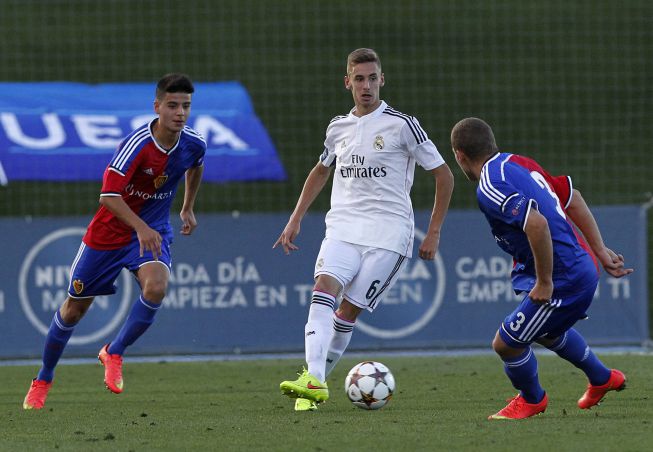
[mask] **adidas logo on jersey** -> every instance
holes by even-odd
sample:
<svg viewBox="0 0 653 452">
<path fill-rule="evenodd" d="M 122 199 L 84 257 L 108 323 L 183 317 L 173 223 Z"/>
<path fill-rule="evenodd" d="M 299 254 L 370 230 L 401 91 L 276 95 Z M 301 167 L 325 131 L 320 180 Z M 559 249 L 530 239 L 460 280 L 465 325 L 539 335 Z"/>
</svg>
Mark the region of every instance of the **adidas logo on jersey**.
<svg viewBox="0 0 653 452">
<path fill-rule="evenodd" d="M 149 175 L 153 176 L 154 174 L 153 169 L 151 168 L 147 168 L 143 170 L 143 172 Z"/>
</svg>

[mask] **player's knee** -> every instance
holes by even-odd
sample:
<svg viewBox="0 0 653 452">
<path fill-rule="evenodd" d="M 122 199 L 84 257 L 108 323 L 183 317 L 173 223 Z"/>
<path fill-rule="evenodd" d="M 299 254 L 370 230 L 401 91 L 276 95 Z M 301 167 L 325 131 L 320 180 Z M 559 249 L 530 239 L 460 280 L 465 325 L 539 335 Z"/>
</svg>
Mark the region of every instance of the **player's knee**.
<svg viewBox="0 0 653 452">
<path fill-rule="evenodd" d="M 509 352 L 510 348 L 503 340 L 498 332 L 497 333 L 492 342 L 492 347 L 495 352 L 500 356 L 504 356 Z"/>
<path fill-rule="evenodd" d="M 147 300 L 154 303 L 160 303 L 166 295 L 167 287 L 167 281 L 147 281 L 142 290 L 143 297 Z"/>
<path fill-rule="evenodd" d="M 319 275 L 314 286 L 314 290 L 317 291 L 325 292 L 334 296 L 337 296 L 341 289 L 340 283 L 334 278 L 330 276 L 326 275 Z"/>
<path fill-rule="evenodd" d="M 345 299 L 343 299 L 338 308 L 336 314 L 342 319 L 352 322 L 356 320 L 362 309 L 356 306 L 349 302 Z"/>
<path fill-rule="evenodd" d="M 492 342 L 492 349 L 498 354 L 500 354 L 501 349 L 502 351 L 503 342 L 501 341 L 499 335 L 495 336 Z"/>
<path fill-rule="evenodd" d="M 93 298 L 75 299 L 71 299 L 69 296 L 60 308 L 60 314 L 63 321 L 68 324 L 74 324 L 78 323 L 88 310 L 92 302 Z"/>
<path fill-rule="evenodd" d="M 495 352 L 502 358 L 513 358 L 521 355 L 525 352 L 523 348 L 516 348 L 507 344 L 503 339 L 497 331 L 497 333 L 492 343 L 492 347 Z"/>
</svg>

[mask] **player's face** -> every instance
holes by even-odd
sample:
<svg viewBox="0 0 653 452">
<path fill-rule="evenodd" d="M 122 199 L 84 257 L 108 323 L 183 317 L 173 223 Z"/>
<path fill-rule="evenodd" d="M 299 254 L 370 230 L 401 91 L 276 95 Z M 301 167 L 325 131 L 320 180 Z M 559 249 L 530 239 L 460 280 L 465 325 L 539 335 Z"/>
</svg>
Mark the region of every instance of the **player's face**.
<svg viewBox="0 0 653 452">
<path fill-rule="evenodd" d="M 465 154 L 460 151 L 453 150 L 455 157 L 456 161 L 461 169 L 469 180 L 475 182 L 479 180 L 472 170 L 469 160 L 466 158 Z"/>
<path fill-rule="evenodd" d="M 357 64 L 351 67 L 349 74 L 345 76 L 345 87 L 352 92 L 353 97 L 357 112 L 361 114 L 366 114 L 372 111 L 378 107 L 380 103 L 380 89 L 384 84 L 384 76 L 376 62 L 366 62 Z"/>
<path fill-rule="evenodd" d="M 154 105 L 155 111 L 159 116 L 159 124 L 165 129 L 174 133 L 178 133 L 183 129 L 190 114 L 191 106 L 191 93 L 166 93 L 162 99 L 155 99 Z"/>
</svg>

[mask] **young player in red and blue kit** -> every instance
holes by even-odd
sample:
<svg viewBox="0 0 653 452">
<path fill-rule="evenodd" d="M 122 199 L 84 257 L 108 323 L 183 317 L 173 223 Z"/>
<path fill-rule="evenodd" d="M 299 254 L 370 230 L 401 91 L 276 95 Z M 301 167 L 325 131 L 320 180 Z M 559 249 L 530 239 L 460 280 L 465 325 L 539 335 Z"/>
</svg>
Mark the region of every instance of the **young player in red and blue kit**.
<svg viewBox="0 0 653 452">
<path fill-rule="evenodd" d="M 588 409 L 598 404 L 608 391 L 624 389 L 626 376 L 618 370 L 605 367 L 573 325 L 585 317 L 598 285 L 597 259 L 612 277 L 623 277 L 634 270 L 624 268 L 624 259 L 605 246 L 596 222 L 579 191 L 572 187 L 571 178 L 564 176 L 553 177 L 531 158 L 498 152 L 493 133 L 489 125 L 477 118 L 467 118 L 457 123 L 452 131 L 451 140 L 457 162 L 468 178 L 478 182 L 477 197 L 479 206 L 488 221 L 497 244 L 514 258 L 512 281 L 515 292 L 525 294 L 522 302 L 501 324 L 492 344 L 494 349 L 504 362 L 504 369 L 513 386 L 521 392 L 504 408 L 488 419 L 518 419 L 530 417 L 545 411 L 549 399 L 539 382 L 536 358 L 530 344 L 536 342 L 548 348 L 583 371 L 589 379 L 587 390 L 578 401 L 580 409 Z M 575 226 L 582 232 L 582 237 L 576 233 Z"/>
<path fill-rule="evenodd" d="M 43 364 L 23 403 L 24 409 L 39 409 L 43 407 L 54 377 L 54 369 L 76 325 L 86 312 L 96 296 L 114 294 L 116 290 L 113 284 L 123 268 L 129 269 L 136 277 L 141 288 L 141 294 L 134 304 L 123 326 L 115 338 L 101 349 L 98 357 L 105 368 L 104 382 L 109 390 L 119 394 L 123 391 L 122 358 L 125 348 L 134 343 L 151 325 L 165 295 L 171 268 L 170 245 L 173 239 L 173 233 L 169 220 L 169 213 L 179 180 L 185 175 L 184 202 L 180 213 L 183 235 L 190 235 L 197 224 L 193 211 L 195 199 L 201 182 L 206 144 L 202 137 L 185 125 L 190 113 L 191 99 L 194 88 L 190 79 L 182 74 L 168 74 L 157 83 L 154 109 L 158 117 L 134 131 L 122 141 L 104 173 L 99 209 L 89 226 L 71 268 L 71 279 L 66 300 L 55 314 L 47 335 L 43 355 Z"/>
</svg>

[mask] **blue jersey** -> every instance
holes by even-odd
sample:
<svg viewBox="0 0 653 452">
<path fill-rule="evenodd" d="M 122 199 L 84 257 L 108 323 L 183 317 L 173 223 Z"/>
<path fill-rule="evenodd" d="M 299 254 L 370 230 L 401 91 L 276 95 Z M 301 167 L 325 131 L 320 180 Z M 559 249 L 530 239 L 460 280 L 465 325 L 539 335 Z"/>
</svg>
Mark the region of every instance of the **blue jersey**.
<svg viewBox="0 0 653 452">
<path fill-rule="evenodd" d="M 547 219 L 553 246 L 553 274 L 554 294 L 559 295 L 584 288 L 597 282 L 598 274 L 593 259 L 579 241 L 573 226 L 568 220 L 565 211 L 572 197 L 571 180 L 567 178 L 568 186 L 565 192 L 566 199 L 561 199 L 551 181 L 551 177 L 535 162 L 524 157 L 506 153 L 496 153 L 483 166 L 477 191 L 477 196 L 480 209 L 485 215 L 497 243 L 504 251 L 513 256 L 515 264 L 512 273 L 513 288 L 516 292 L 529 291 L 534 287 L 536 274 L 533 255 L 528 239 L 524 230 L 531 212 L 535 209 Z"/>
</svg>

